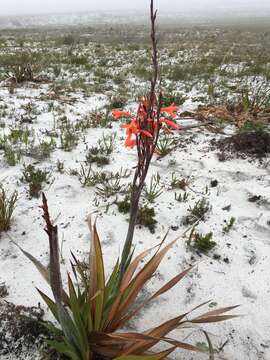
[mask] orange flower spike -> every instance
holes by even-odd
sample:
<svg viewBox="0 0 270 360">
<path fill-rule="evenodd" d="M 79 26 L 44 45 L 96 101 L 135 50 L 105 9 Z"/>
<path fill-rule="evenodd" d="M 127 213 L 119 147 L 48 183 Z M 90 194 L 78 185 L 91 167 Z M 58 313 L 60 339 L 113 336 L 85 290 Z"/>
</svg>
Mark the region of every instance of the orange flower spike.
<svg viewBox="0 0 270 360">
<path fill-rule="evenodd" d="M 112 111 L 112 115 L 116 120 L 123 117 L 130 118 L 132 116 L 129 112 L 125 111 L 117 110 L 119 109 L 115 109 L 113 110 Z"/>
</svg>

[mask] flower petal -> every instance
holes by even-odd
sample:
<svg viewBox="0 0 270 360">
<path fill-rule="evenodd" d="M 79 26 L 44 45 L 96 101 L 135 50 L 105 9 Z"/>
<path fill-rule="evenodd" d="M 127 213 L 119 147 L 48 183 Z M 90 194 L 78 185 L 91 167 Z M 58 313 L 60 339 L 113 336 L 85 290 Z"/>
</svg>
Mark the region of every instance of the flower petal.
<svg viewBox="0 0 270 360">
<path fill-rule="evenodd" d="M 144 134 L 146 137 L 153 138 L 153 135 L 148 131 L 144 130 L 140 130 L 140 133 Z"/>
<path fill-rule="evenodd" d="M 118 118 L 124 117 L 128 118 L 132 116 L 129 112 L 116 109 L 113 109 L 112 112 L 112 114 L 115 119 L 120 119 Z"/>
<path fill-rule="evenodd" d="M 173 129 L 174 129 L 178 130 L 180 127 L 179 125 L 172 121 L 167 119 L 163 119 L 159 121 L 162 123 L 164 123 Z"/>
<path fill-rule="evenodd" d="M 128 136 L 125 141 L 125 146 L 128 147 L 133 148 L 136 144 L 136 140 L 131 138 L 131 136 Z"/>
<path fill-rule="evenodd" d="M 176 114 L 178 110 L 178 107 L 173 104 L 171 105 L 170 106 L 161 108 L 161 112 L 164 112 L 172 116 L 172 117 L 176 117 Z"/>
</svg>

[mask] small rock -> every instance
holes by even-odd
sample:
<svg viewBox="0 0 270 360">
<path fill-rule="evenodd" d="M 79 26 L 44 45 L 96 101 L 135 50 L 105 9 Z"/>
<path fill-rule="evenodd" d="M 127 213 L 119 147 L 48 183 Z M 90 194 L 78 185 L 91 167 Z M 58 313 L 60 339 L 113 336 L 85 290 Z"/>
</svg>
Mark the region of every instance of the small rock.
<svg viewBox="0 0 270 360">
<path fill-rule="evenodd" d="M 257 201 L 261 200 L 262 196 L 260 195 L 254 195 L 248 198 L 248 200 L 249 202 L 254 203 L 259 202 Z"/>
<path fill-rule="evenodd" d="M 257 298 L 257 296 L 255 294 L 245 287 L 243 287 L 242 290 L 242 295 L 245 297 L 250 298 L 254 300 L 258 299 Z"/>
<path fill-rule="evenodd" d="M 4 284 L 6 283 L 2 283 L 1 285 L 0 283 L 0 298 L 4 298 L 9 295 L 9 293 L 6 285 Z"/>
<path fill-rule="evenodd" d="M 251 256 L 248 261 L 250 265 L 254 265 L 256 261 L 257 257 L 256 259 L 256 255 L 254 251 L 251 251 Z"/>
<path fill-rule="evenodd" d="M 183 216 L 182 223 L 182 224 L 186 226 L 189 225 L 193 225 L 197 220 L 197 218 L 193 215 L 188 215 L 184 217 Z"/>
<path fill-rule="evenodd" d="M 218 181 L 216 180 L 212 180 L 210 184 L 212 188 L 219 186 L 218 185 Z"/>
</svg>

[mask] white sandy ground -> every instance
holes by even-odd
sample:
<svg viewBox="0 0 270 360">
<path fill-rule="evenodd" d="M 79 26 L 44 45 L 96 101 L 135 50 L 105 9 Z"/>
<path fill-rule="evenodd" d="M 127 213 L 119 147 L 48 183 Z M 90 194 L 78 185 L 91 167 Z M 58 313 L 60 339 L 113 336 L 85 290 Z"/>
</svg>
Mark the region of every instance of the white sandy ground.
<svg viewBox="0 0 270 360">
<path fill-rule="evenodd" d="M 211 335 L 215 348 L 224 347 L 219 357 L 228 360 L 270 360 L 270 354 L 270 225 L 270 171 L 269 158 L 263 161 L 234 159 L 219 163 L 215 151 L 210 148 L 210 139 L 221 136 L 210 133 L 204 129 L 195 129 L 180 135 L 180 141 L 186 146 L 175 151 L 170 155 L 160 160 L 154 159 L 149 174 L 158 172 L 164 185 L 164 192 L 156 202 L 155 207 L 158 223 L 155 234 L 151 234 L 148 229 L 136 229 L 134 242 L 138 252 L 157 244 L 170 226 L 178 227 L 178 231 L 170 231 L 168 241 L 180 236 L 177 243 L 165 258 L 156 277 L 147 285 L 146 292 L 155 289 L 177 273 L 195 263 L 199 264 L 191 274 L 176 287 L 149 308 L 141 312 L 135 323 L 136 329 L 144 330 L 190 309 L 207 300 L 214 302 L 220 307 L 241 304 L 241 308 L 236 312 L 245 316 L 227 322 L 205 327 Z M 70 251 L 74 252 L 79 258 L 86 258 L 89 250 L 89 234 L 85 217 L 92 212 L 99 214 L 98 223 L 108 273 L 120 252 L 127 229 L 127 216 L 119 214 L 115 206 L 111 207 L 106 215 L 103 208 L 98 211 L 93 202 L 95 195 L 93 188 L 82 188 L 77 178 L 68 174 L 58 174 L 55 165 L 58 159 L 65 162 L 65 170 L 79 168 L 80 162 L 84 159 L 85 143 L 89 145 L 95 144 L 102 134 L 117 131 L 118 136 L 115 141 L 115 150 L 111 157 L 111 164 L 105 168 L 114 171 L 123 168 L 132 169 L 136 162 L 135 152 L 123 148 L 123 131 L 116 122 L 112 129 L 91 129 L 86 132 L 84 140 L 71 153 L 57 150 L 39 166 L 52 169 L 54 181 L 50 186 L 44 186 L 53 218 L 58 216 L 59 233 L 62 244 L 62 257 L 67 260 L 63 263 L 63 275 L 69 263 Z M 16 188 L 20 194 L 12 228 L 8 234 L 3 234 L 0 240 L 0 283 L 6 282 L 10 294 L 5 300 L 28 306 L 37 305 L 41 300 L 35 289 L 37 287 L 49 293 L 48 287 L 35 268 L 11 242 L 11 238 L 45 264 L 48 262 L 48 243 L 41 216 L 40 199 L 29 200 L 26 185 L 20 182 L 22 165 L 7 168 L 0 153 L 0 180 L 11 190 Z M 188 249 L 186 245 L 187 238 L 180 237 L 188 227 L 182 224 L 183 218 L 188 214 L 187 209 L 203 196 L 206 186 L 210 187 L 208 197 L 212 207 L 205 221 L 199 224 L 198 229 L 204 233 L 212 231 L 218 246 L 209 255 L 200 257 Z M 181 177 L 192 177 L 189 203 L 179 203 L 174 200 L 174 191 L 169 189 L 172 171 Z M 67 105 L 66 111 L 71 121 L 76 119 L 75 113 L 86 113 L 103 105 L 105 100 L 103 96 L 81 99 L 74 107 Z M 52 113 L 44 112 L 37 118 L 34 128 L 51 129 L 53 125 Z M 176 359 L 187 360 L 204 359 L 204 356 L 182 351 L 174 354 Z M 237 219 L 232 230 L 226 236 L 221 232 L 225 221 L 233 216 Z M 200 332 L 196 330 L 186 339 L 194 343 L 206 340 Z M 248 202 L 250 195 L 261 195 L 266 201 L 260 205 Z M 28 101 L 14 97 L 14 117 L 20 103 Z M 6 90 L 1 90 L 1 98 L 10 103 L 12 99 Z M 218 185 L 215 189 L 209 186 L 211 180 L 218 180 Z M 212 253 L 221 254 L 221 260 L 212 260 Z M 177 163 L 171 168 L 168 164 L 173 158 Z M 178 339 L 183 340 L 184 334 L 175 332 Z M 231 211 L 221 210 L 231 204 Z M 24 158 L 25 163 L 31 163 L 31 158 Z M 224 263 L 223 258 L 229 258 L 229 263 Z M 14 360 L 8 356 L 0 359 Z M 20 91 L 26 96 L 26 88 Z M 233 129 L 228 127 L 226 131 L 230 133 Z M 186 142 L 191 136 L 194 141 Z M 44 102 L 38 105 L 45 107 Z M 28 355 L 21 354 L 26 359 Z"/>
</svg>

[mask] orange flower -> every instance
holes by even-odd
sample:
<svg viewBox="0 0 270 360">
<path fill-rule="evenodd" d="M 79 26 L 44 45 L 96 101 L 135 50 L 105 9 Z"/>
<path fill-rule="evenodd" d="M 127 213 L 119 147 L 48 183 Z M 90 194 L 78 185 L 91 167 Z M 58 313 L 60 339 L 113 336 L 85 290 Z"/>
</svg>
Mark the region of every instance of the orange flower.
<svg viewBox="0 0 270 360">
<path fill-rule="evenodd" d="M 161 118 L 160 123 L 164 123 L 173 129 L 177 130 L 181 127 L 179 125 L 172 121 L 167 119 L 162 119 Z"/>
<path fill-rule="evenodd" d="M 129 123 L 124 125 L 121 125 L 121 129 L 122 128 L 126 129 L 126 133 L 129 134 L 129 133 L 133 134 L 137 134 L 139 130 L 136 119 L 131 119 L 133 120 Z"/>
<path fill-rule="evenodd" d="M 141 135 L 152 139 L 154 137 L 153 136 L 149 131 L 140 129 L 139 125 L 136 118 L 135 118 L 129 123 L 121 126 L 121 128 L 127 129 L 126 130 L 126 134 L 127 136 L 125 142 L 125 146 L 128 147 L 132 148 L 136 145 L 136 141 L 134 137 L 135 135 L 135 138 L 138 134 L 142 134 Z"/>
<path fill-rule="evenodd" d="M 170 106 L 161 108 L 161 112 L 164 112 L 168 114 L 172 117 L 174 117 L 172 118 L 176 117 L 176 114 L 178 110 L 178 107 L 173 104 L 171 105 Z"/>
<path fill-rule="evenodd" d="M 152 138 L 153 138 L 153 135 L 148 131 L 144 130 L 140 130 L 140 133 L 147 137 Z"/>
<path fill-rule="evenodd" d="M 113 111 L 112 109 L 112 114 L 114 118 L 114 119 L 118 119 L 122 117 L 124 117 L 128 118 L 132 116 L 129 112 L 125 111 L 117 110 L 119 109 L 114 109 Z"/>
<path fill-rule="evenodd" d="M 137 135 L 139 132 L 139 128 L 136 119 L 132 119 L 132 121 L 128 124 L 123 125 L 120 127 L 126 129 L 126 133 L 127 137 L 125 142 L 125 146 L 133 148 L 136 143 L 135 138 L 134 140 L 134 135 Z"/>
<path fill-rule="evenodd" d="M 128 147 L 132 149 L 136 144 L 136 140 L 131 137 L 133 136 L 129 135 L 128 135 L 125 141 L 125 146 Z"/>
</svg>

